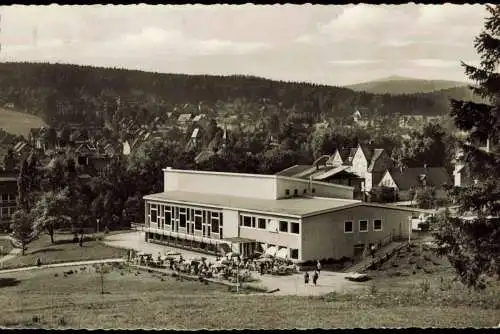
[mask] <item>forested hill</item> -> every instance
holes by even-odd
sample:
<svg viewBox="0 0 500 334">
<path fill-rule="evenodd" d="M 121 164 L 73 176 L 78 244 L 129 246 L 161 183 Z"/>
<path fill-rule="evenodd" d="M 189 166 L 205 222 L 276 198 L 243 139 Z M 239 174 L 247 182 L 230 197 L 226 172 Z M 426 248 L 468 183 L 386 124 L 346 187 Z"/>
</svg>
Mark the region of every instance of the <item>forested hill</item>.
<svg viewBox="0 0 500 334">
<path fill-rule="evenodd" d="M 467 83 L 445 80 L 428 80 L 404 77 L 396 76 L 375 80 L 357 84 L 347 86 L 345 87 L 357 91 L 362 91 L 377 94 L 404 94 L 427 93 L 454 88 L 466 88 Z"/>
<path fill-rule="evenodd" d="M 305 83 L 293 83 L 246 76 L 224 76 L 165 74 L 130 70 L 61 64 L 35 63 L 0 63 L 0 103 L 13 103 L 16 110 L 29 112 L 40 116 L 49 124 L 62 122 L 81 123 L 101 123 L 119 96 L 121 109 L 147 110 L 156 113 L 174 111 L 174 113 L 202 111 L 206 113 L 233 114 L 243 112 L 254 120 L 274 112 L 284 119 L 294 113 L 303 120 L 313 122 L 322 117 L 341 117 L 351 115 L 356 108 L 360 108 L 385 115 L 402 114 L 439 115 L 448 113 L 449 100 L 446 91 L 427 94 L 395 95 L 378 95 L 362 92 L 356 92 L 350 89 Z"/>
</svg>

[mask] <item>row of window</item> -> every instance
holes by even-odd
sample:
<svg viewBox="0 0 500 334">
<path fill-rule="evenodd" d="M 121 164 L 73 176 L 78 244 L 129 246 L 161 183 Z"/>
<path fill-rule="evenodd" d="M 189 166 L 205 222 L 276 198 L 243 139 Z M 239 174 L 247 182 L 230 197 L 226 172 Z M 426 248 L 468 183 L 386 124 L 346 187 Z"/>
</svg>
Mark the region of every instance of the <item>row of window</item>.
<svg viewBox="0 0 500 334">
<path fill-rule="evenodd" d="M 201 231 L 203 235 L 208 237 L 218 235 L 217 237 L 222 238 L 223 216 L 222 212 L 174 206 L 170 205 L 150 203 L 147 207 L 148 221 L 153 224 L 156 224 L 158 228 L 162 229 L 166 226 L 170 227 L 172 231 L 178 232 L 179 228 L 186 229 L 187 234 L 194 234 L 194 231 Z"/>
<path fill-rule="evenodd" d="M 288 196 L 290 195 L 290 189 L 285 189 L 285 195 Z M 298 196 L 299 194 L 299 193 L 298 189 L 294 189 L 294 196 Z M 307 194 L 307 190 L 305 187 L 302 192 L 302 194 Z M 314 188 L 313 189 L 312 187 L 311 192 L 313 195 L 316 191 L 316 189 Z"/>
<path fill-rule="evenodd" d="M 276 220 L 272 219 L 265 218 L 246 215 L 240 215 L 240 226 L 272 231 L 273 232 L 279 232 L 296 234 L 300 234 L 300 225 L 296 222 L 292 222 L 281 220 L 278 223 Z"/>
<path fill-rule="evenodd" d="M 358 231 L 361 232 L 368 232 L 368 220 L 359 220 L 358 225 Z M 350 233 L 354 232 L 354 226 L 353 221 L 345 221 L 344 224 L 344 232 L 346 233 Z M 372 221 L 373 231 L 382 231 L 382 220 L 380 219 L 376 219 Z"/>
<path fill-rule="evenodd" d="M 1 197 L 1 202 L 9 202 L 16 201 L 16 195 L 4 194 L 2 194 Z"/>
<path fill-rule="evenodd" d="M 13 215 L 17 208 L 12 206 L 13 207 L 2 207 L 0 211 L 0 217 L 4 218 L 8 218 L 12 215 Z"/>
</svg>

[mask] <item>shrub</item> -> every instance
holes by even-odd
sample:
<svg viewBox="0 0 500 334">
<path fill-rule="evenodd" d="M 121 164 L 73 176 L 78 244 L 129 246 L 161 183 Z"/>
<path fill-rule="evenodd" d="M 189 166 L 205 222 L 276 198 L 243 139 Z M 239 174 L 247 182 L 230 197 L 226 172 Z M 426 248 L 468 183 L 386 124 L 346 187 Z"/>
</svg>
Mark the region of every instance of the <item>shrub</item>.
<svg viewBox="0 0 500 334">
<path fill-rule="evenodd" d="M 420 290 L 424 293 L 427 293 L 430 289 L 430 282 L 426 279 L 420 283 L 419 286 Z"/>
</svg>

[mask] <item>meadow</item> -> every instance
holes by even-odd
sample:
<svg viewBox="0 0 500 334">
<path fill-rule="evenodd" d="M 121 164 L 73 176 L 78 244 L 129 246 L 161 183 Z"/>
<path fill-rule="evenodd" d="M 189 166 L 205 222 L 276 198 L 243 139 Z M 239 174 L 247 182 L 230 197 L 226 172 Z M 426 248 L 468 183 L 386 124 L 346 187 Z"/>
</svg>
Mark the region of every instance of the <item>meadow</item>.
<svg viewBox="0 0 500 334">
<path fill-rule="evenodd" d="M 46 125 L 42 119 L 34 115 L 26 113 L 0 108 L 0 128 L 4 129 L 6 132 L 17 135 L 22 135 L 27 138 L 31 128 L 38 128 Z"/>
</svg>

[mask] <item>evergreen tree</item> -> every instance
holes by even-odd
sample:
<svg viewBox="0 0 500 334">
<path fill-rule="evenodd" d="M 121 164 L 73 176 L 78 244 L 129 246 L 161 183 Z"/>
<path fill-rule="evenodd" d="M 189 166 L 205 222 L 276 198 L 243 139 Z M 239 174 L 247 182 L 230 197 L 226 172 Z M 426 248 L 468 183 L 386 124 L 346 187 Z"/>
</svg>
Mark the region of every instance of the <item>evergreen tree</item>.
<svg viewBox="0 0 500 334">
<path fill-rule="evenodd" d="M 477 87 L 473 87 L 474 92 L 486 100 L 486 103 L 451 100 L 451 114 L 458 129 L 468 132 L 468 137 L 461 144 L 465 154 L 465 161 L 470 167 L 479 182 L 467 187 L 450 190 L 450 195 L 458 207 L 458 215 L 452 216 L 448 213 L 436 222 L 435 234 L 441 254 L 445 254 L 455 268 L 462 282 L 471 287 L 485 287 L 484 280 L 487 276 L 492 277 L 500 275 L 500 226 L 499 221 L 500 209 L 500 151 L 498 146 L 500 133 L 500 75 L 497 70 L 500 60 L 500 6 L 486 6 L 490 16 L 486 19 L 484 31 L 475 40 L 475 47 L 481 57 L 480 67 L 463 64 L 466 74 L 477 83 Z M 488 139 L 493 145 L 489 152 L 480 149 L 481 143 Z M 464 214 L 471 214 L 472 219 L 463 219 Z"/>
<path fill-rule="evenodd" d="M 13 234 L 13 238 L 18 241 L 21 247 L 22 255 L 26 255 L 25 254 L 26 247 L 33 238 L 34 234 L 33 220 L 30 213 L 25 211 L 21 209 L 15 212 L 13 216 L 13 222 L 12 226 Z"/>
</svg>

